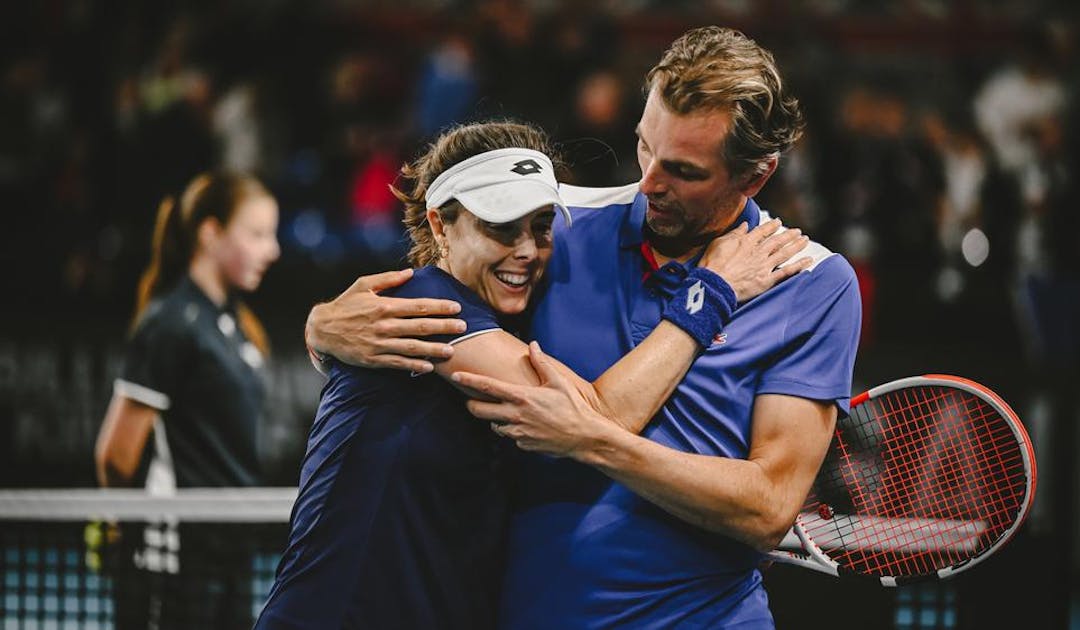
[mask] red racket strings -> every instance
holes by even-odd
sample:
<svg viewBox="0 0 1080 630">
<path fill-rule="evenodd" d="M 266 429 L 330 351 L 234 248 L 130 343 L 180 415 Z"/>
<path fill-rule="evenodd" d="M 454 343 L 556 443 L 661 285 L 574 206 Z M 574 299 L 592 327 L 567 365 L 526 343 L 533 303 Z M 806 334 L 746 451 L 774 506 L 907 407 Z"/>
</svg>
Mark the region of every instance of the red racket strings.
<svg viewBox="0 0 1080 630">
<path fill-rule="evenodd" d="M 916 386 L 888 392 L 853 408 L 851 416 L 838 427 L 832 448 L 804 511 L 822 517 L 803 524 L 809 537 L 839 566 L 863 574 L 882 576 L 921 576 L 970 560 L 986 550 L 1011 528 L 1022 508 L 1027 486 L 1022 451 L 1007 421 L 991 404 L 966 390 L 937 386 Z"/>
</svg>

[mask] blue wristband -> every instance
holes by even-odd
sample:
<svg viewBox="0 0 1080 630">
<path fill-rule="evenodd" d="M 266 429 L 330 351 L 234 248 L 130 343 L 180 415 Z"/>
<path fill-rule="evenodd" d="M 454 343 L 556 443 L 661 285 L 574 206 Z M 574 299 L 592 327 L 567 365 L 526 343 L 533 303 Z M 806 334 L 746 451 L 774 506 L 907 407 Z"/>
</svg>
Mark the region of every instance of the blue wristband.
<svg viewBox="0 0 1080 630">
<path fill-rule="evenodd" d="M 694 268 L 689 273 L 672 298 L 668 301 L 663 310 L 662 317 L 684 330 L 704 348 L 708 348 L 712 344 L 715 337 L 729 321 L 737 305 L 735 293 L 728 283 L 718 275 L 704 268 Z"/>
</svg>

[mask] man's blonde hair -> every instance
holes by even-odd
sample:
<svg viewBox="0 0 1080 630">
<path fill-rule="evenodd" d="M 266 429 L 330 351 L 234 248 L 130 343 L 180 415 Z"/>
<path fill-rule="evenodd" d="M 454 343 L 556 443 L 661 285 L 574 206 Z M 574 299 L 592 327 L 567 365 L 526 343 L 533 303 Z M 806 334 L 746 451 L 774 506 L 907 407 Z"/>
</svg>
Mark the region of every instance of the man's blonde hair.
<svg viewBox="0 0 1080 630">
<path fill-rule="evenodd" d="M 674 112 L 682 115 L 709 110 L 730 111 L 733 126 L 724 142 L 723 157 L 733 175 L 760 174 L 767 170 L 767 160 L 784 152 L 802 135 L 804 120 L 797 99 L 787 93 L 771 53 L 740 32 L 732 29 L 711 26 L 694 29 L 684 34 L 672 44 L 646 76 L 645 87 L 646 95 L 655 89 L 663 103 Z"/>
</svg>

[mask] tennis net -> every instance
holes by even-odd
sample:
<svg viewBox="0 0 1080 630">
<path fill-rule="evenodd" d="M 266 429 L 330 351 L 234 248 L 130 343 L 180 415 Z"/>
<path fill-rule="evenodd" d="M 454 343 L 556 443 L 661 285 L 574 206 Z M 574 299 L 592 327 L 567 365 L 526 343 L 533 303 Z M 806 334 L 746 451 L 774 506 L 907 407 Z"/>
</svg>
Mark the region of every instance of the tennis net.
<svg viewBox="0 0 1080 630">
<path fill-rule="evenodd" d="M 141 490 L 0 490 L 0 575 L 3 579 L 0 600 L 0 630 L 89 629 L 251 627 L 272 584 L 276 564 L 287 539 L 289 513 L 296 496 L 295 488 L 261 488 L 253 489 L 183 489 L 168 497 L 152 496 Z"/>
</svg>

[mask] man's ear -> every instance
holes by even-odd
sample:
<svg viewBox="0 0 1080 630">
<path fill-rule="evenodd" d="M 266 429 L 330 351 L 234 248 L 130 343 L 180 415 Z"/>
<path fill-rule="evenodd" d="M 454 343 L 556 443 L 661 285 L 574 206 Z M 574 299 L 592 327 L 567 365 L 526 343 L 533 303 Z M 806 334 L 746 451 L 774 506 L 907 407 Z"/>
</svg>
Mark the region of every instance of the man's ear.
<svg viewBox="0 0 1080 630">
<path fill-rule="evenodd" d="M 759 161 L 751 171 L 744 175 L 745 182 L 740 189 L 741 194 L 747 197 L 754 197 L 764 186 L 776 170 L 778 165 L 779 157 L 774 155 Z"/>
</svg>

